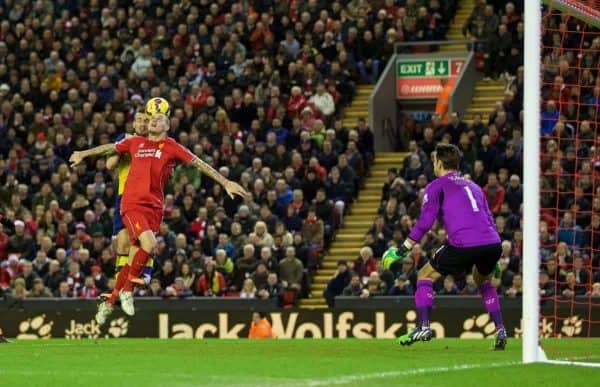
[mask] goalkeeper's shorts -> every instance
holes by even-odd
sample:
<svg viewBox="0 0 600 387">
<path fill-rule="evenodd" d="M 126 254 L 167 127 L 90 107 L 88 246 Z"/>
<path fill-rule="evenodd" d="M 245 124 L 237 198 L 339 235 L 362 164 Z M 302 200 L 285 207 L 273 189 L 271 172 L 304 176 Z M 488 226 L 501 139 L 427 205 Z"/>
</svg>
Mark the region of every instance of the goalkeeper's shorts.
<svg viewBox="0 0 600 387">
<path fill-rule="evenodd" d="M 481 275 L 487 276 L 493 272 L 502 252 L 502 248 L 500 243 L 495 244 L 461 248 L 446 245 L 436 251 L 435 255 L 430 263 L 435 270 L 443 275 L 451 274 L 455 276 L 470 272 L 474 265 Z"/>
</svg>

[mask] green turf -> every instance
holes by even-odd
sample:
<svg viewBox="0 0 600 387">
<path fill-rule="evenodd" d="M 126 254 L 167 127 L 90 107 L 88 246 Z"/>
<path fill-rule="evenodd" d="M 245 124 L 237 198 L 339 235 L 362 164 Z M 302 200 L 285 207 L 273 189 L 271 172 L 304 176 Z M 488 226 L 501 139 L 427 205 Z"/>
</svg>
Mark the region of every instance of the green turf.
<svg viewBox="0 0 600 387">
<path fill-rule="evenodd" d="M 233 386 L 386 386 L 391 385 L 414 386 L 509 386 L 513 382 L 515 386 L 584 386 L 595 385 L 600 376 L 600 369 L 595 368 L 539 364 L 526 366 L 520 364 L 521 344 L 519 340 L 511 339 L 505 352 L 491 352 L 491 341 L 447 339 L 415 344 L 410 347 L 401 347 L 388 340 L 284 340 L 262 341 L 236 340 L 184 340 L 128 339 L 76 341 L 53 339 L 33 341 L 18 341 L 0 346 L 0 386 L 183 386 L 206 385 Z M 552 346 L 559 349 L 575 345 L 573 340 L 552 341 Z M 600 339 L 585 347 L 599 352 Z"/>
</svg>

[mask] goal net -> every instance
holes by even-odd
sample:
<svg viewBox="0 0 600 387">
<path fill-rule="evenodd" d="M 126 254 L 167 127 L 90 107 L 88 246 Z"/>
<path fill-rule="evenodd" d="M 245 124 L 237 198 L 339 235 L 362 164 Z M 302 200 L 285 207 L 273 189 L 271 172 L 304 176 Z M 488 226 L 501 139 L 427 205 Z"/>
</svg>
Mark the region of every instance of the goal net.
<svg viewBox="0 0 600 387">
<path fill-rule="evenodd" d="M 600 365 L 600 150 L 598 146 L 600 108 L 600 0 L 584 1 L 546 0 L 541 12 L 541 64 L 539 72 L 539 113 L 541 117 L 539 136 L 539 203 L 538 294 L 539 306 L 538 329 L 539 343 L 542 349 L 537 360 L 566 361 Z M 530 149 L 526 141 L 526 152 Z"/>
</svg>

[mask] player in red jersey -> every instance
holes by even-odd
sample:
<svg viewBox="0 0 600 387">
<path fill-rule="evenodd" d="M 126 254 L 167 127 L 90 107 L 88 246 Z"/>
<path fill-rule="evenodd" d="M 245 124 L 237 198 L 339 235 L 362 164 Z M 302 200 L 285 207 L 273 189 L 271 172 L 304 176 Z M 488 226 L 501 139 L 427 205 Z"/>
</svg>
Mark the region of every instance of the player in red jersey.
<svg viewBox="0 0 600 387">
<path fill-rule="evenodd" d="M 129 315 L 136 313 L 133 304 L 133 282 L 138 278 L 157 243 L 155 236 L 159 229 L 163 211 L 164 189 L 176 164 L 182 162 L 193 166 L 222 185 L 231 197 L 235 195 L 244 197 L 248 193 L 240 185 L 227 179 L 209 165 L 197 157 L 186 148 L 166 136 L 169 129 L 169 120 L 167 116 L 159 113 L 154 115 L 148 123 L 148 138 L 136 136 L 126 138 L 114 144 L 107 144 L 89 150 L 73 153 L 70 159 L 72 166 L 79 164 L 86 158 L 91 156 L 128 153 L 131 158 L 131 165 L 121 204 L 121 213 L 131 241 L 130 262 L 122 268 L 111 297 L 99 305 L 96 319 L 99 324 L 103 324 L 112 311 L 114 302 L 120 297 L 122 310 Z"/>
</svg>

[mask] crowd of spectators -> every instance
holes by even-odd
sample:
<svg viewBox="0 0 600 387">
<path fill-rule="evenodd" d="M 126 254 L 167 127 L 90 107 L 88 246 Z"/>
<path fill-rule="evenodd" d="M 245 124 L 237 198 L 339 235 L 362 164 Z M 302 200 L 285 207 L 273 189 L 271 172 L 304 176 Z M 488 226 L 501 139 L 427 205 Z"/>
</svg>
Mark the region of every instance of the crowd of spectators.
<svg viewBox="0 0 600 387">
<path fill-rule="evenodd" d="M 310 278 L 368 171 L 374 155 L 372 135 L 363 118 L 352 128 L 345 128 L 339 114 L 353 98 L 357 83 L 375 82 L 393 53 L 395 43 L 443 38 L 458 2 L 433 0 L 379 1 L 358 0 L 327 2 L 321 0 L 261 1 L 96 1 L 14 0 L 0 3 L 0 44 L 0 290 L 14 297 L 93 297 L 114 287 L 114 253 L 111 247 L 111 222 L 117 189 L 115 175 L 101 158 L 70 170 L 66 162 L 72 152 L 113 141 L 120 132 L 131 132 L 131 119 L 148 98 L 162 96 L 172 105 L 171 135 L 230 178 L 241 182 L 253 195 L 244 203 L 228 198 L 220 187 L 191 169 L 177 168 L 170 184 L 155 259 L 155 275 L 140 295 L 183 297 L 191 295 L 277 298 L 282 302 L 298 296 L 308 296 Z"/>
<path fill-rule="evenodd" d="M 387 181 L 383 188 L 380 211 L 371 228 L 365 236 L 364 247 L 354 262 L 342 261 L 324 293 L 330 305 L 336 295 L 356 296 L 412 294 L 416 279 L 416 271 L 430 259 L 438 248 L 447 242 L 445 230 L 437 225 L 417 244 L 408 258 L 392 272 L 382 268 L 378 260 L 387 248 L 402 242 L 419 216 L 424 186 L 434 178 L 430 155 L 438 142 L 457 144 L 463 153 L 461 171 L 483 189 L 502 240 L 502 253 L 493 283 L 500 294 L 506 297 L 519 297 L 522 291 L 521 265 L 523 249 L 522 214 L 523 190 L 522 186 L 523 140 L 523 33 L 522 2 L 497 2 L 480 0 L 462 32 L 479 40 L 477 49 L 482 61 L 483 76 L 504 80 L 506 86 L 503 99 L 496 102 L 492 113 L 486 117 L 476 113 L 468 126 L 456 112 L 449 113 L 448 124 L 444 124 L 444 117 L 436 115 L 426 122 L 418 122 L 410 117 L 405 117 L 404 130 L 409 134 L 407 155 L 401 169 L 389 169 Z M 541 219 L 540 293 L 543 297 L 587 295 L 600 296 L 600 189 L 595 185 L 600 164 L 595 145 L 600 108 L 600 32 L 579 20 L 560 13 L 549 13 L 544 13 L 543 56 L 542 124 Z M 433 286 L 439 295 L 476 294 L 478 289 L 469 273 L 464 278 L 443 277 Z"/>
</svg>

